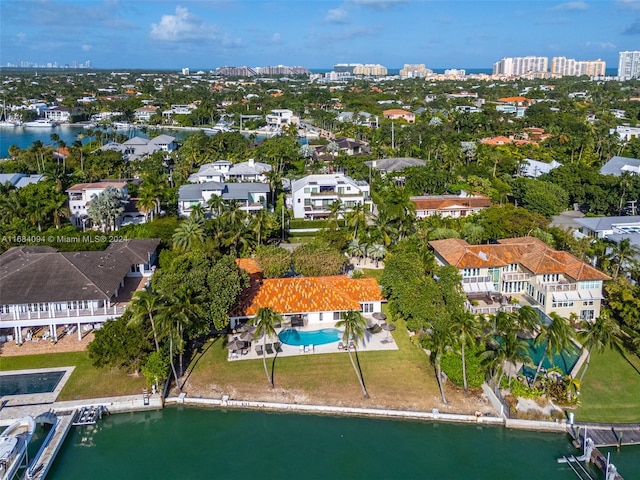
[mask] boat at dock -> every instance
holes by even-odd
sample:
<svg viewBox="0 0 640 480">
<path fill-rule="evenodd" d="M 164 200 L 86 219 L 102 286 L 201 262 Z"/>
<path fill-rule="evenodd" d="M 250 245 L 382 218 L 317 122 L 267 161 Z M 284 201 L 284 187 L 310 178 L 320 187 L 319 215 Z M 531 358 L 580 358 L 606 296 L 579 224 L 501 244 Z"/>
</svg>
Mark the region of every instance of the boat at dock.
<svg viewBox="0 0 640 480">
<path fill-rule="evenodd" d="M 52 128 L 56 126 L 54 122 L 49 119 L 37 119 L 37 120 L 25 122 L 23 125 L 25 127 L 46 128 Z"/>
<path fill-rule="evenodd" d="M 20 469 L 26 467 L 27 463 L 26 458 L 28 445 L 36 429 L 36 420 L 31 416 L 26 416 L 21 419 L 8 426 L 0 435 L 0 480 L 13 480 L 17 475 Z"/>
</svg>

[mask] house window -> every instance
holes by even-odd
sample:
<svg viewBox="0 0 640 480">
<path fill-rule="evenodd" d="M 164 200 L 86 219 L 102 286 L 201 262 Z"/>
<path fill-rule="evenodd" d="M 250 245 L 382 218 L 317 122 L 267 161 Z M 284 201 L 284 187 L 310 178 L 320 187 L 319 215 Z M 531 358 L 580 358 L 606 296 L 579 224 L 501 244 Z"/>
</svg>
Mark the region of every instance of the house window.
<svg viewBox="0 0 640 480">
<path fill-rule="evenodd" d="M 371 313 L 374 311 L 373 308 L 373 304 L 371 303 L 363 303 L 362 306 L 362 311 L 365 313 Z"/>
<path fill-rule="evenodd" d="M 543 281 L 544 283 L 551 282 L 558 282 L 559 278 L 559 274 L 544 274 L 543 277 Z"/>
<path fill-rule="evenodd" d="M 301 199 L 299 197 L 297 200 L 297 203 L 301 203 Z M 305 202 L 306 204 L 306 199 Z"/>
<path fill-rule="evenodd" d="M 335 321 L 339 321 L 341 318 L 341 312 L 334 312 L 333 316 L 333 320 Z"/>
<path fill-rule="evenodd" d="M 304 193 L 306 193 L 306 194 L 310 193 L 310 189 L 311 188 L 308 187 L 304 188 Z"/>
<path fill-rule="evenodd" d="M 478 268 L 465 268 L 467 269 L 463 269 L 463 277 L 475 277 L 480 276 L 480 269 Z"/>
<path fill-rule="evenodd" d="M 580 289 L 595 289 L 600 288 L 600 281 L 596 280 L 590 280 L 592 281 L 588 281 L 580 282 Z"/>
<path fill-rule="evenodd" d="M 583 306 L 592 306 L 594 305 L 594 301 L 593 300 L 589 300 L 587 301 L 583 301 Z"/>
<path fill-rule="evenodd" d="M 580 319 L 583 321 L 593 321 L 595 317 L 595 311 L 591 309 L 587 310 L 581 310 L 580 313 Z"/>
<path fill-rule="evenodd" d="M 573 301 L 562 301 L 558 302 L 552 302 L 552 307 L 555 308 L 564 308 L 573 307 L 574 303 Z"/>
</svg>

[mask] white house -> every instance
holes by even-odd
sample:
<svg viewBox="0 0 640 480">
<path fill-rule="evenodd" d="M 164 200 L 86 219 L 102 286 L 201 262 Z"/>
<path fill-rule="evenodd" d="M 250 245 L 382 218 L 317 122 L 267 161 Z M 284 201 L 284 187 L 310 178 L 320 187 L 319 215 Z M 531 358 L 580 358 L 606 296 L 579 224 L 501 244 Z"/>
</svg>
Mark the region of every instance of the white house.
<svg viewBox="0 0 640 480">
<path fill-rule="evenodd" d="M 178 211 L 181 216 L 188 216 L 191 212 L 194 206 L 198 205 L 202 206 L 205 210 L 209 209 L 208 202 L 214 196 L 218 196 L 227 201 L 238 201 L 240 205 L 240 209 L 249 213 L 253 213 L 266 207 L 270 190 L 267 184 L 255 182 L 233 183 L 205 182 L 201 183 L 184 185 L 179 188 Z M 214 216 L 216 212 L 211 212 Z"/>
<path fill-rule="evenodd" d="M 224 182 L 227 177 L 226 176 L 233 164 L 232 162 L 224 160 L 220 160 L 210 163 L 204 164 L 199 168 L 198 172 L 192 174 L 188 177 L 188 181 L 192 183 L 219 182 L 220 183 Z"/>
<path fill-rule="evenodd" d="M 66 326 L 68 331 L 77 330 L 80 341 L 82 326 L 99 324 L 122 315 L 134 292 L 144 287 L 153 273 L 159 239 L 133 239 L 111 244 L 103 251 L 59 252 L 50 247 L 13 247 L 0 256 L 0 283 L 11 288 L 0 288 L 0 329 L 13 329 L 13 338 L 19 344 L 30 337 L 29 331 L 43 327 L 48 329 L 48 337 L 56 341 L 59 327 Z"/>
<path fill-rule="evenodd" d="M 259 267 L 253 259 L 240 259 L 239 266 L 249 272 L 252 278 L 252 286 L 244 293 L 238 306 L 230 313 L 231 327 L 235 327 L 240 321 L 255 317 L 260 308 L 267 307 L 282 315 L 284 324 L 292 326 L 333 326 L 347 311 L 359 311 L 365 314 L 370 314 L 381 311 L 382 303 L 386 301 L 376 280 L 372 278 L 352 279 L 345 275 L 314 277 L 302 277 L 262 279 Z"/>
<path fill-rule="evenodd" d="M 575 222 L 581 225 L 581 233 L 592 238 L 607 238 L 612 235 L 617 234 L 640 234 L 640 216 L 611 216 L 607 217 L 586 217 L 573 219 Z"/>
<path fill-rule="evenodd" d="M 353 209 L 356 204 L 363 204 L 367 209 L 371 209 L 372 203 L 369 184 L 363 181 L 356 181 L 343 174 L 326 174 L 310 175 L 292 182 L 291 187 L 292 204 L 295 218 L 307 218 L 311 219 L 326 218 L 331 213 L 331 205 L 336 201 L 341 203 L 343 207 L 342 216 Z"/>
<path fill-rule="evenodd" d="M 160 151 L 169 153 L 177 150 L 178 146 L 175 137 L 163 134 L 151 139 L 135 136 L 121 144 L 114 142 L 110 142 L 96 150 L 106 151 L 109 150 L 120 152 L 125 160 L 129 161 L 136 160 L 149 156 Z"/>
<path fill-rule="evenodd" d="M 293 114 L 293 111 L 286 109 L 273 109 L 270 113 L 266 115 L 266 119 L 267 127 L 274 130 L 279 130 L 291 124 L 297 125 L 299 122 L 299 118 Z"/>
<path fill-rule="evenodd" d="M 640 174 L 640 159 L 631 158 L 618 156 L 614 156 L 604 165 L 600 168 L 600 173 L 604 175 L 609 175 L 620 176 L 626 173 L 633 175 L 637 175 Z"/>
<path fill-rule="evenodd" d="M 617 134 L 619 138 L 625 142 L 629 142 L 633 138 L 638 138 L 640 135 L 640 127 L 618 126 L 614 129 L 610 129 L 610 135 Z"/>
<path fill-rule="evenodd" d="M 532 178 L 536 178 L 543 174 L 547 174 L 552 170 L 563 165 L 555 160 L 553 160 L 550 162 L 544 162 L 530 159 L 526 158 L 528 159 L 524 159 L 520 167 L 520 171 L 521 175 Z"/>
<path fill-rule="evenodd" d="M 71 118 L 71 114 L 68 108 L 63 106 L 54 106 L 44 111 L 44 117 L 51 120 L 55 122 L 60 122 L 65 123 L 69 122 Z"/>
<path fill-rule="evenodd" d="M 155 106 L 146 105 L 135 110 L 134 115 L 136 121 L 141 122 L 148 123 L 153 115 L 155 115 L 159 107 Z"/>
</svg>

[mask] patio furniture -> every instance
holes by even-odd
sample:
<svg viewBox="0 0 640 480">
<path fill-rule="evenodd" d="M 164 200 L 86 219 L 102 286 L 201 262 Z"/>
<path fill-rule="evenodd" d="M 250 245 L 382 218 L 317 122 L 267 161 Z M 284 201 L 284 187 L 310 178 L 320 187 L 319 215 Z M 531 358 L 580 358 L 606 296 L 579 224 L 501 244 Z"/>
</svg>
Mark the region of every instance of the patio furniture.
<svg viewBox="0 0 640 480">
<path fill-rule="evenodd" d="M 299 345 L 299 351 L 300 353 L 304 353 L 304 347 L 303 345 Z"/>
<path fill-rule="evenodd" d="M 282 352 L 281 343 L 282 342 L 275 342 L 273 345 L 275 352 Z"/>
<path fill-rule="evenodd" d="M 353 341 L 350 341 L 348 346 L 349 350 L 355 350 L 355 345 Z"/>
<path fill-rule="evenodd" d="M 342 350 L 341 351 L 345 349 L 344 345 L 342 341 L 341 340 L 338 344 L 338 350 Z"/>
<path fill-rule="evenodd" d="M 265 349 L 267 354 L 272 354 L 274 353 L 273 348 L 271 343 L 265 345 Z"/>
<path fill-rule="evenodd" d="M 382 331 L 382 327 L 378 324 L 376 324 L 368 328 L 367 329 L 369 333 L 374 334 L 380 333 Z"/>
<path fill-rule="evenodd" d="M 260 356 L 263 355 L 263 349 L 262 345 L 257 345 L 255 348 L 256 354 Z"/>
<path fill-rule="evenodd" d="M 309 348 L 308 346 L 304 346 L 304 353 L 309 353 Z"/>
<path fill-rule="evenodd" d="M 312 344 L 308 346 L 309 352 L 312 353 L 314 352 L 314 344 L 313 346 Z"/>
</svg>

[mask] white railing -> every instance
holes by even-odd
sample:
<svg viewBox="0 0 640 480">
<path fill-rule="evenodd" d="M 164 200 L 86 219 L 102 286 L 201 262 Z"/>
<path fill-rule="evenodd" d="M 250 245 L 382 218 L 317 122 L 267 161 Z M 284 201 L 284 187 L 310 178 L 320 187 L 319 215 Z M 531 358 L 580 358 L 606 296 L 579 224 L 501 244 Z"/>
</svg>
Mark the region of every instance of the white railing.
<svg viewBox="0 0 640 480">
<path fill-rule="evenodd" d="M 505 281 L 515 281 L 528 280 L 531 278 L 531 274 L 523 273 L 518 273 L 502 273 L 502 280 Z"/>
<path fill-rule="evenodd" d="M 577 283 L 555 283 L 551 284 L 539 284 L 540 288 L 548 292 L 556 292 L 573 291 L 577 290 Z"/>
<path fill-rule="evenodd" d="M 6 313 L 0 314 L 0 321 L 25 320 L 71 318 L 98 316 L 110 315 L 121 316 L 127 308 L 122 306 L 105 307 L 97 307 L 92 310 L 88 309 L 57 310 L 26 312 Z"/>
</svg>

